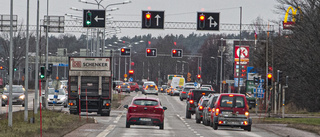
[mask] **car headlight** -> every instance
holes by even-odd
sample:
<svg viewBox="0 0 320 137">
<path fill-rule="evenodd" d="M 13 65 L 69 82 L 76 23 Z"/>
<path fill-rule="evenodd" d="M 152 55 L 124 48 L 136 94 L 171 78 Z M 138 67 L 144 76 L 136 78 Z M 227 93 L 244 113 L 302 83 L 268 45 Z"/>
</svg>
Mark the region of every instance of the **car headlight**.
<svg viewBox="0 0 320 137">
<path fill-rule="evenodd" d="M 24 100 L 25 99 L 25 95 L 21 95 L 20 94 L 19 99 Z"/>
<path fill-rule="evenodd" d="M 59 99 L 63 101 L 66 100 L 67 98 L 68 97 L 63 97 Z"/>
<path fill-rule="evenodd" d="M 6 100 L 7 99 L 7 95 L 2 95 L 2 99 Z"/>
</svg>

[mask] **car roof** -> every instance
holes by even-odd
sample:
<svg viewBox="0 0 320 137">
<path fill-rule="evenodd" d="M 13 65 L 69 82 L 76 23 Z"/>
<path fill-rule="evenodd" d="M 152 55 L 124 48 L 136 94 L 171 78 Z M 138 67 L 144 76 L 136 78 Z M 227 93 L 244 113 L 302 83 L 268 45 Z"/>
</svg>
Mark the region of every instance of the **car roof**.
<svg viewBox="0 0 320 137">
<path fill-rule="evenodd" d="M 159 98 L 149 97 L 145 96 L 147 97 L 134 97 L 133 100 L 144 100 L 142 99 L 150 100 L 154 100 L 159 101 Z"/>
<path fill-rule="evenodd" d="M 221 93 L 220 96 L 228 96 L 232 94 L 232 95 L 237 96 L 244 96 L 245 98 L 245 95 L 244 94 L 234 93 Z"/>
</svg>

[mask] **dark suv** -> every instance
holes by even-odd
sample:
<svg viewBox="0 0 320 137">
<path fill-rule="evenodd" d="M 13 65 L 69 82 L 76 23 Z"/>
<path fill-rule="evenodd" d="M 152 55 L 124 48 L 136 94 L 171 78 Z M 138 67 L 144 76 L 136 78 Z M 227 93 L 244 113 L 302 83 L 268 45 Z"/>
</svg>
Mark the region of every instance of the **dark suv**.
<svg viewBox="0 0 320 137">
<path fill-rule="evenodd" d="M 214 110 L 211 111 L 211 121 L 213 121 L 213 129 L 216 130 L 218 129 L 218 126 L 222 126 L 239 127 L 243 128 L 245 130 L 251 131 L 252 120 L 249 115 L 249 109 L 247 101 L 245 95 L 241 94 L 230 93 L 226 93 L 224 94 L 220 94 L 216 103 Z"/>
<path fill-rule="evenodd" d="M 203 124 L 207 126 L 210 126 L 208 125 L 212 126 L 212 122 L 210 121 L 211 119 L 211 112 L 213 108 L 214 110 L 214 107 L 218 97 L 219 97 L 220 94 L 211 94 L 207 97 L 209 97 L 209 100 L 205 106 L 204 107 L 203 112 L 202 116 L 203 114 Z"/>
<path fill-rule="evenodd" d="M 190 92 L 188 94 L 186 109 L 186 118 L 189 119 L 191 118 L 191 115 L 195 113 L 196 107 L 196 103 L 197 105 L 199 101 L 202 96 L 206 96 L 212 93 L 214 93 L 214 91 L 205 90 L 201 90 L 193 89 L 195 90 L 190 90 Z"/>
</svg>

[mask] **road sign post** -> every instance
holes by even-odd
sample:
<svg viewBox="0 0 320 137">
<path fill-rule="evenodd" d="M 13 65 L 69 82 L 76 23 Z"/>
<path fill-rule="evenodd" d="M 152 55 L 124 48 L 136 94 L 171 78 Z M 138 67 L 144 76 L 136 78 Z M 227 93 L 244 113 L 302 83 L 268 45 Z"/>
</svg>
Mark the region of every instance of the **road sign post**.
<svg viewBox="0 0 320 137">
<path fill-rule="evenodd" d="M 219 31 L 220 21 L 220 13 L 212 12 L 198 12 L 197 15 L 197 30 L 206 30 Z"/>
<path fill-rule="evenodd" d="M 83 27 L 90 28 L 105 28 L 105 10 L 95 10 L 97 9 L 92 10 L 88 9 L 84 9 L 83 12 Z"/>
<path fill-rule="evenodd" d="M 163 29 L 164 27 L 164 11 L 142 11 L 142 28 L 145 29 Z"/>
</svg>

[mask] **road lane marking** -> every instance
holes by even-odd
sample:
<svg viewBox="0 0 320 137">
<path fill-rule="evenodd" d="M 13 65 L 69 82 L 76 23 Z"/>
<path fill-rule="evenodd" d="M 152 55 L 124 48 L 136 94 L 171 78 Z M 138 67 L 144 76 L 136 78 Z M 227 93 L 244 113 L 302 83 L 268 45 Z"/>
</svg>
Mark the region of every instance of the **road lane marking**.
<svg viewBox="0 0 320 137">
<path fill-rule="evenodd" d="M 115 130 L 113 129 L 117 126 L 115 125 L 109 125 L 104 131 L 97 135 L 97 137 L 105 137 L 113 130 Z"/>
<path fill-rule="evenodd" d="M 118 123 L 118 122 L 123 114 L 124 112 L 124 111 L 118 115 L 114 122 L 114 123 Z"/>
<path fill-rule="evenodd" d="M 165 96 L 166 100 L 169 102 L 172 107 L 175 112 L 176 110 L 172 103 L 171 104 L 167 96 Z M 179 115 L 178 117 L 180 117 Z"/>
</svg>

